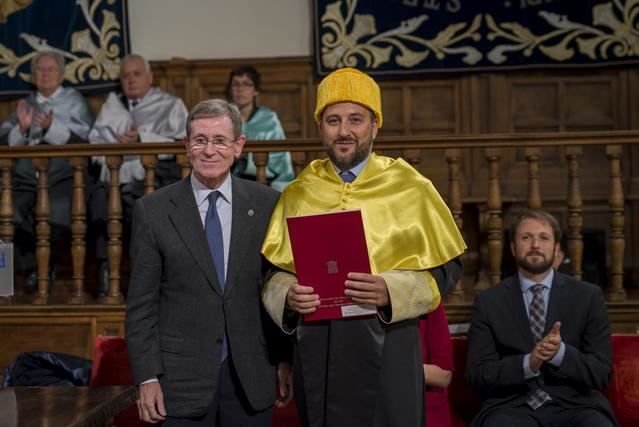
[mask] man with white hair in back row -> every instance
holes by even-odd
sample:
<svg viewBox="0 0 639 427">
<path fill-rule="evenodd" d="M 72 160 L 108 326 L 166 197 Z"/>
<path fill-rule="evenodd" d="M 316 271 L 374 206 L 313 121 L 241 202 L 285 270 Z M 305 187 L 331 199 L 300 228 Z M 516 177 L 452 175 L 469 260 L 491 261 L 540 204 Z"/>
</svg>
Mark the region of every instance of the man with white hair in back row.
<svg viewBox="0 0 639 427">
<path fill-rule="evenodd" d="M 17 146 L 58 145 L 85 142 L 93 121 L 92 115 L 85 100 L 77 90 L 62 86 L 65 70 L 65 59 L 60 53 L 52 51 L 41 51 L 35 54 L 31 62 L 31 78 L 36 90 L 18 102 L 16 110 L 0 127 L 0 145 Z M 25 274 L 24 289 L 28 291 L 34 290 L 37 284 L 35 249 L 36 244 L 35 227 L 35 209 L 38 178 L 30 158 L 16 159 L 13 181 L 14 220 L 16 225 L 15 243 L 18 263 Z M 69 234 L 73 178 L 73 171 L 67 159 L 58 157 L 48 159 L 48 183 L 50 210 L 48 221 L 51 226 L 51 242 L 54 246 Z M 49 287 L 53 283 L 55 267 L 55 257 L 49 263 L 49 271 L 41 274 L 46 277 L 48 272 Z"/>
<path fill-rule="evenodd" d="M 136 54 L 130 54 L 121 59 L 120 74 L 121 92 L 111 92 L 100 110 L 93 128 L 89 135 L 89 141 L 96 144 L 115 143 L 175 142 L 184 139 L 186 119 L 188 112 L 182 100 L 153 86 L 153 75 L 148 62 L 144 57 Z M 119 172 L 124 219 L 127 229 L 130 221 L 134 202 L 144 194 L 144 181 L 145 171 L 138 156 L 125 156 Z M 98 232 L 98 259 L 106 260 L 106 190 L 92 197 L 92 211 L 102 212 L 92 220 Z M 181 173 L 173 155 L 159 155 L 155 173 L 156 188 L 181 180 Z M 100 167 L 100 180 L 106 183 L 109 179 L 109 170 L 104 161 L 104 156 L 93 159 Z M 100 285 L 99 294 L 106 293 L 107 274 L 106 261 L 100 267 Z"/>
<path fill-rule="evenodd" d="M 120 73 L 121 92 L 111 92 L 101 108 L 89 137 L 91 143 L 175 142 L 182 140 L 185 135 L 185 125 L 188 112 L 182 100 L 157 88 L 152 86 L 153 76 L 148 62 L 141 55 L 131 54 L 124 57 L 121 62 Z M 143 195 L 144 187 L 144 169 L 138 156 L 126 156 L 119 172 L 123 201 L 131 206 L 135 200 Z M 181 179 L 179 168 L 172 155 L 159 155 L 156 176 L 159 186 L 163 186 Z M 104 159 L 95 159 L 102 164 L 101 179 L 108 181 L 108 169 L 104 163 Z"/>
</svg>

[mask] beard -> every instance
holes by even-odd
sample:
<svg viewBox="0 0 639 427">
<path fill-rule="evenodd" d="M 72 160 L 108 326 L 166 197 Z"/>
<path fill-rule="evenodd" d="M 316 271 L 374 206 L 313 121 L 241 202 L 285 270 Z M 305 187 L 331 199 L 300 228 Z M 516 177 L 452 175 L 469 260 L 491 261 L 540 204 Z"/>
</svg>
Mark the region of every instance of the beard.
<svg viewBox="0 0 639 427">
<path fill-rule="evenodd" d="M 335 145 L 324 144 L 328 156 L 337 168 L 342 171 L 350 170 L 351 169 L 366 159 L 370 154 L 372 150 L 372 138 L 367 141 L 361 142 L 352 138 L 348 137 L 346 138 L 339 138 L 334 141 L 337 142 L 344 142 L 349 141 L 355 143 L 355 149 L 353 153 L 345 157 L 339 157 Z"/>
<path fill-rule="evenodd" d="M 516 260 L 519 267 L 524 270 L 534 275 L 540 274 L 545 272 L 551 269 L 553 265 L 555 258 L 555 250 L 553 249 L 551 256 L 547 258 L 543 253 L 539 252 L 529 252 L 522 256 L 518 256 Z M 542 259 L 538 261 L 532 261 L 530 256 L 534 255 Z"/>
</svg>

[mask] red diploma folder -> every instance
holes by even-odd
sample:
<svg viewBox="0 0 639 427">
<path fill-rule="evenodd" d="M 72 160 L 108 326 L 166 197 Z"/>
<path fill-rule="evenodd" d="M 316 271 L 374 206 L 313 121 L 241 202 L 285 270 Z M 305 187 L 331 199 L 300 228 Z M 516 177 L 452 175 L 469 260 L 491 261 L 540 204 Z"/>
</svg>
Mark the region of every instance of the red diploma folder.
<svg viewBox="0 0 639 427">
<path fill-rule="evenodd" d="M 334 319 L 374 314 L 378 311 L 374 306 L 354 304 L 350 298 L 344 295 L 348 272 L 357 272 L 370 273 L 371 271 L 364 229 L 360 209 L 286 218 L 298 281 L 303 286 L 311 286 L 320 297 L 320 305 L 314 313 L 305 316 L 306 321 Z"/>
</svg>

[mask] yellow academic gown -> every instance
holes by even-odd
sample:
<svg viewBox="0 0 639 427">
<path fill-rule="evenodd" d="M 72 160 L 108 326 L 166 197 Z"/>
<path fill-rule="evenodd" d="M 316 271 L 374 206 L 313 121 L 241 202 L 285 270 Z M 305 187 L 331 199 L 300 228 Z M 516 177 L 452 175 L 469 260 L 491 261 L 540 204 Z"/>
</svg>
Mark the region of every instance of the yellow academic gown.
<svg viewBox="0 0 639 427">
<path fill-rule="evenodd" d="M 394 293 L 389 283 L 393 319 L 388 324 L 376 316 L 353 319 L 300 323 L 296 329 L 295 392 L 298 408 L 310 426 L 418 426 L 423 424 L 423 385 L 422 354 L 417 315 L 411 313 L 411 301 L 401 301 Z M 448 208 L 430 182 L 404 161 L 372 154 L 365 168 L 353 183 L 344 183 L 336 173 L 329 159 L 314 161 L 285 189 L 274 211 L 262 249 L 266 258 L 278 268 L 294 274 L 295 270 L 286 225 L 286 217 L 359 208 L 362 213 L 373 274 L 383 274 L 398 270 L 423 271 L 439 266 L 460 255 L 466 247 Z M 417 307 L 424 313 L 435 308 L 439 302 L 438 287 L 428 272 L 423 273 L 430 278 L 425 282 L 432 292 L 430 306 Z M 264 304 L 278 324 L 268 293 L 272 283 L 265 285 Z"/>
</svg>

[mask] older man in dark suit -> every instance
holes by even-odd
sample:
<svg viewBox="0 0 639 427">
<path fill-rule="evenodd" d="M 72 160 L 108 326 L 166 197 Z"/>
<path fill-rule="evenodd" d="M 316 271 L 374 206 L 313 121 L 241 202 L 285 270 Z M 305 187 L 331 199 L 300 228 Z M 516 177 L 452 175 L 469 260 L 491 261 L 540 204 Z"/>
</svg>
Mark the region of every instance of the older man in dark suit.
<svg viewBox="0 0 639 427">
<path fill-rule="evenodd" d="M 511 249 L 518 266 L 518 274 L 506 279 L 496 286 L 481 293 L 476 297 L 473 316 L 468 334 L 468 358 L 465 377 L 482 398 L 481 411 L 473 421 L 472 426 L 556 426 L 603 427 L 616 425 L 609 403 L 600 391 L 608 385 L 611 377 L 611 339 L 606 307 L 601 289 L 594 285 L 578 281 L 552 269 L 561 235 L 557 220 L 546 212 L 538 210 L 525 212 L 513 224 L 511 231 Z"/>
<path fill-rule="evenodd" d="M 131 254 L 132 270 L 127 306 L 126 335 L 134 379 L 140 386 L 139 410 L 141 419 L 169 426 L 270 426 L 273 403 L 284 405 L 290 398 L 290 368 L 286 361 L 286 342 L 275 342 L 278 333 L 261 308 L 259 299 L 266 263 L 260 255 L 260 247 L 278 193 L 266 186 L 230 176 L 229 169 L 241 153 L 245 139 L 241 132 L 241 117 L 236 107 L 223 100 L 208 100 L 198 104 L 188 115 L 184 143 L 194 171 L 186 180 L 163 188 L 138 200 L 134 210 Z M 278 376 L 281 380 L 276 392 L 276 363 Z"/>
</svg>

